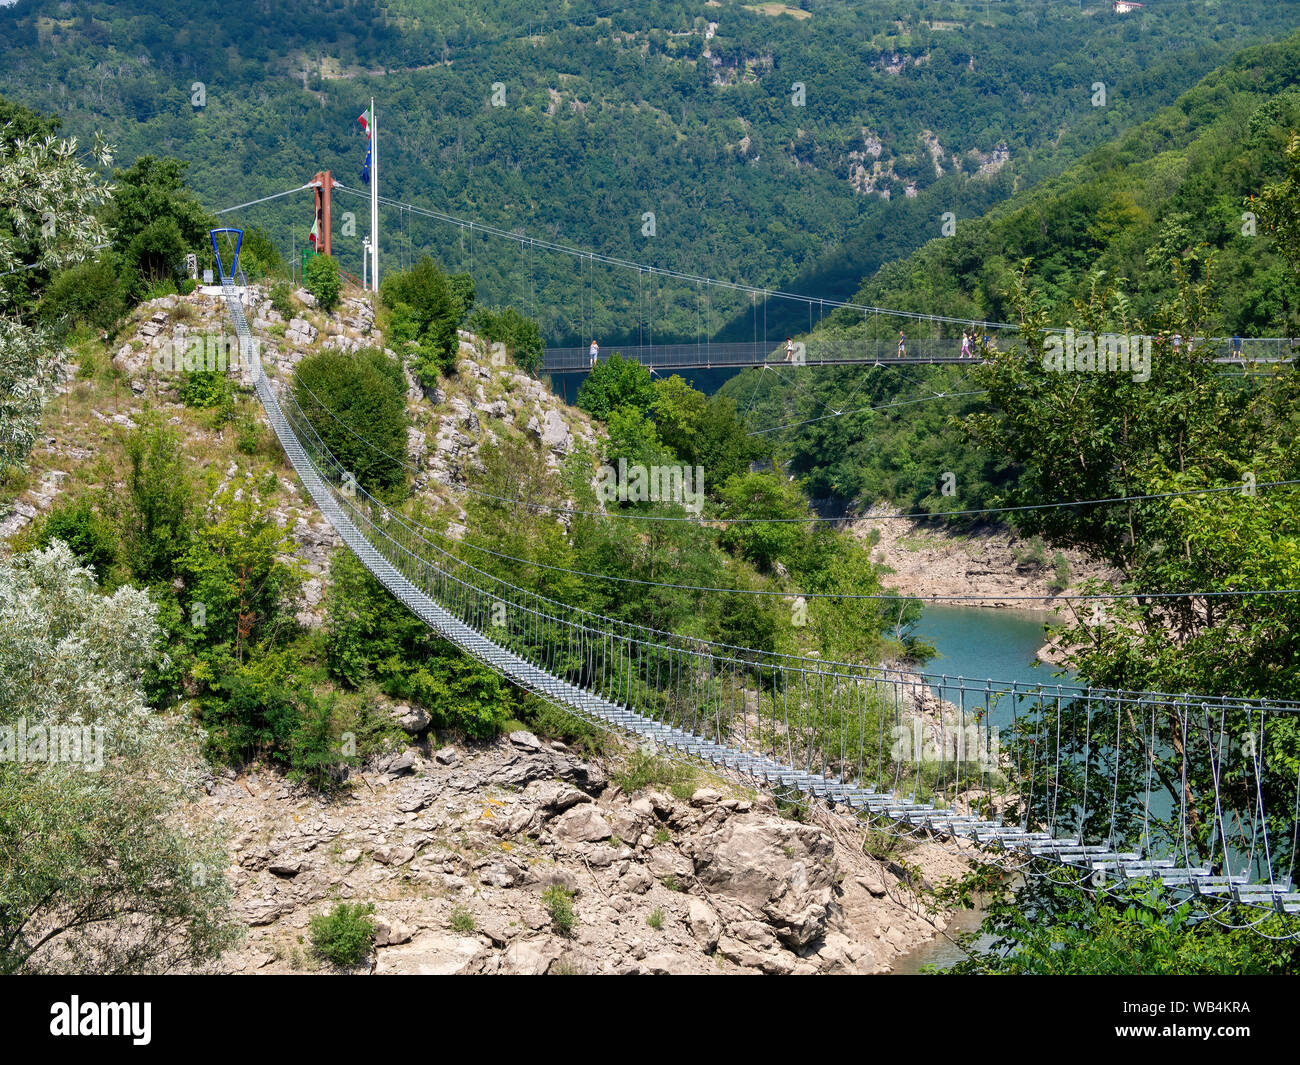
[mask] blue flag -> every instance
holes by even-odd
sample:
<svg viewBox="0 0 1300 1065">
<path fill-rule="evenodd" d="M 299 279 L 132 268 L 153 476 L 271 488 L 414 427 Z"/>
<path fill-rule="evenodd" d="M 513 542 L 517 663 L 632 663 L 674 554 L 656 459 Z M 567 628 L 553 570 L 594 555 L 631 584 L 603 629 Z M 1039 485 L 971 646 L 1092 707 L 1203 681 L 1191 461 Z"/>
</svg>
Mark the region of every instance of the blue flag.
<svg viewBox="0 0 1300 1065">
<path fill-rule="evenodd" d="M 361 173 L 361 179 L 364 184 L 369 184 L 372 158 L 372 150 L 373 146 L 372 142 L 368 142 L 367 154 L 365 160 Z"/>
</svg>

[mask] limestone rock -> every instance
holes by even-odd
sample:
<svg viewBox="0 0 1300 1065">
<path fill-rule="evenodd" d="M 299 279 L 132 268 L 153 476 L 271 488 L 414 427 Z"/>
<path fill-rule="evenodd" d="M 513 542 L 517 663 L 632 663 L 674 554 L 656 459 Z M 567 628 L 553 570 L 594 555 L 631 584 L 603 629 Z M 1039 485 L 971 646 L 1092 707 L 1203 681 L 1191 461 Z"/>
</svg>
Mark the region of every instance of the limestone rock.
<svg viewBox="0 0 1300 1065">
<path fill-rule="evenodd" d="M 580 805 L 571 808 L 557 818 L 552 825 L 552 830 L 557 839 L 562 839 L 578 842 L 594 842 L 608 839 L 612 834 L 612 828 L 593 805 Z"/>
<path fill-rule="evenodd" d="M 717 947 L 721 931 L 721 923 L 717 915 L 711 907 L 701 899 L 692 897 L 688 906 L 687 925 L 692 935 L 701 945 L 705 953 L 711 954 Z"/>
<path fill-rule="evenodd" d="M 764 915 L 784 941 L 794 947 L 804 947 L 825 931 L 834 897 L 834 884 L 838 870 L 830 837 L 817 827 L 750 817 L 728 819 L 689 842 L 697 878 L 711 892 L 723 892 Z"/>
</svg>

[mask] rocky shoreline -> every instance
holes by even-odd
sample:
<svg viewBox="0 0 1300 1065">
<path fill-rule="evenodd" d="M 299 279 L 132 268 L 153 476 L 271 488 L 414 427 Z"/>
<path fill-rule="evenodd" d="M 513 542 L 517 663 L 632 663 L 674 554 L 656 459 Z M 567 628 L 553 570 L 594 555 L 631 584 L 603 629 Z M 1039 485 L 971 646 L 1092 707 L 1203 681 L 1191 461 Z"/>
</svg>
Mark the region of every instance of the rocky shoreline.
<svg viewBox="0 0 1300 1065">
<path fill-rule="evenodd" d="M 1017 596 L 1043 596 L 1034 609 L 1052 610 L 1065 605 L 1062 597 L 1076 592 L 1083 579 L 1120 577 L 1118 571 L 1091 561 L 1075 548 L 1059 550 L 1068 568 L 1068 580 L 1064 587 L 1054 587 L 1055 570 L 1050 560 L 1059 553 L 1054 549 L 1047 550 L 1048 560 L 1044 565 L 1025 558 L 1032 553 L 1032 544 L 1005 526 L 983 525 L 961 533 L 917 520 L 879 517 L 895 510 L 887 504 L 877 504 L 851 524 L 854 534 L 866 544 L 876 532 L 879 538 L 870 547 L 872 560 L 890 568 L 889 584 L 907 595 L 952 597 L 952 605 L 1024 609 L 1028 604 Z"/>
<path fill-rule="evenodd" d="M 1011 610 L 1029 610 L 1066 621 L 1070 607 L 1066 596 L 1077 593 L 1082 582 L 1088 579 L 1119 579 L 1120 571 L 1091 561 L 1076 549 L 1034 551 L 1036 546 L 1005 526 L 985 525 L 959 533 L 918 520 L 880 517 L 895 510 L 887 504 L 878 504 L 850 525 L 854 534 L 869 548 L 872 560 L 889 569 L 888 584 L 902 594 L 923 597 L 944 597 L 945 605 Z M 1050 665 L 1062 665 L 1067 655 L 1058 640 L 1050 641 L 1038 650 L 1039 660 Z M 1057 576 L 1054 561 L 1058 554 L 1068 568 L 1068 582 L 1062 587 L 1054 583 Z M 1024 596 L 1042 596 L 1041 600 L 1027 601 Z"/>
</svg>

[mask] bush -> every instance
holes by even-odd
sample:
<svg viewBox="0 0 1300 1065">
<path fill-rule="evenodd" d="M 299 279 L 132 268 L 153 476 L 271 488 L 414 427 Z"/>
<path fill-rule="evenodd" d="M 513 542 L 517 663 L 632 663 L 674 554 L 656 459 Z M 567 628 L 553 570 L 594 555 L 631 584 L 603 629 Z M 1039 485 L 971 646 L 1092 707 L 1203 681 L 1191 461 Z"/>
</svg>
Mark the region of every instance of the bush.
<svg viewBox="0 0 1300 1065">
<path fill-rule="evenodd" d="M 339 736 L 334 724 L 333 713 L 336 695 L 324 700 L 310 700 L 302 708 L 298 723 L 289 737 L 289 779 L 306 783 L 321 792 L 341 778 L 337 773 L 344 765 L 356 763 L 356 758 L 343 754 Z"/>
<path fill-rule="evenodd" d="M 291 287 L 288 282 L 280 281 L 271 286 L 269 295 L 272 306 L 282 317 L 289 319 L 295 316 L 295 310 L 292 300 Z"/>
<path fill-rule="evenodd" d="M 1045 544 L 1040 536 L 1035 535 L 1026 542 L 1024 547 L 1015 552 L 1017 568 L 1023 571 L 1028 570 L 1041 570 L 1047 567 L 1048 561 Z"/>
<path fill-rule="evenodd" d="M 284 263 L 269 234 L 259 227 L 252 227 L 244 232 L 240 257 L 240 264 L 249 279 L 255 281 L 267 276 L 284 273 Z"/>
<path fill-rule="evenodd" d="M 407 439 L 406 378 L 399 364 L 377 349 L 369 348 L 350 353 L 330 348 L 302 359 L 295 370 L 294 397 L 324 442 L 360 486 L 376 495 L 394 490 L 405 484 L 405 456 Z"/>
<path fill-rule="evenodd" d="M 304 285 L 314 298 L 321 309 L 329 313 L 338 305 L 341 288 L 341 280 L 337 262 L 332 256 L 317 254 L 309 258 L 304 271 Z"/>
<path fill-rule="evenodd" d="M 587 376 L 578 392 L 576 400 L 577 406 L 603 421 L 608 421 L 611 413 L 621 407 L 629 407 L 641 413 L 649 413 L 656 398 L 649 370 L 637 361 L 625 359 L 616 351 L 611 357 L 599 361 L 595 370 Z"/>
<path fill-rule="evenodd" d="M 544 891 L 543 898 L 554 929 L 557 934 L 567 937 L 571 936 L 576 924 L 576 916 L 572 905 L 573 891 L 561 884 L 553 884 Z"/>
<path fill-rule="evenodd" d="M 473 932 L 475 928 L 475 920 L 470 911 L 463 906 L 458 905 L 453 908 L 450 917 L 450 925 L 453 930 L 463 934 L 468 934 Z"/>
<path fill-rule="evenodd" d="M 188 463 L 181 447 L 179 434 L 156 416 L 144 416 L 140 425 L 127 436 L 125 449 L 129 465 L 125 498 L 117 506 L 117 517 L 124 557 L 136 579 L 144 583 L 170 581 L 175 573 L 176 562 L 189 546 L 191 531 L 192 493 L 188 476 Z"/>
<path fill-rule="evenodd" d="M 1049 585 L 1049 590 L 1054 594 L 1062 592 L 1069 587 L 1071 580 L 1071 569 L 1068 560 L 1063 553 L 1058 551 L 1053 556 L 1054 575 Z"/>
<path fill-rule="evenodd" d="M 381 284 L 381 299 L 391 313 L 390 330 L 395 340 L 413 348 L 412 369 L 427 388 L 432 388 L 440 376 L 454 373 L 459 342 L 456 330 L 474 297 L 472 281 L 467 286 L 459 278 L 448 278 L 430 256 L 424 256 L 409 270 L 387 275 Z"/>
<path fill-rule="evenodd" d="M 234 416 L 235 394 L 233 383 L 223 370 L 196 370 L 186 373 L 179 389 L 180 399 L 188 407 L 204 410 L 217 410 L 221 415 L 221 421 L 231 420 Z"/>
<path fill-rule="evenodd" d="M 66 319 L 71 324 L 85 323 L 100 329 L 110 329 L 117 321 L 125 307 L 122 289 L 115 271 L 104 258 L 97 258 L 76 265 L 62 271 L 53 278 L 41 304 L 41 316 L 48 320 Z"/>
<path fill-rule="evenodd" d="M 530 375 L 535 376 L 541 367 L 544 349 L 539 328 L 536 322 L 527 318 L 513 307 L 498 309 L 486 307 L 478 307 L 469 319 L 469 330 L 490 341 L 503 344 L 515 363 Z"/>
<path fill-rule="evenodd" d="M 375 932 L 373 916 L 375 908 L 373 903 L 351 905 L 339 902 L 329 913 L 312 916 L 310 923 L 310 937 L 313 951 L 322 958 L 338 966 L 353 966 L 363 962 L 372 948 Z"/>
<path fill-rule="evenodd" d="M 117 557 L 117 535 L 110 523 L 98 513 L 89 497 L 83 496 L 75 500 L 63 502 L 55 506 L 45 518 L 34 540 L 34 546 L 45 548 L 54 540 L 60 540 L 67 544 L 80 562 L 91 567 L 101 583 Z"/>
</svg>

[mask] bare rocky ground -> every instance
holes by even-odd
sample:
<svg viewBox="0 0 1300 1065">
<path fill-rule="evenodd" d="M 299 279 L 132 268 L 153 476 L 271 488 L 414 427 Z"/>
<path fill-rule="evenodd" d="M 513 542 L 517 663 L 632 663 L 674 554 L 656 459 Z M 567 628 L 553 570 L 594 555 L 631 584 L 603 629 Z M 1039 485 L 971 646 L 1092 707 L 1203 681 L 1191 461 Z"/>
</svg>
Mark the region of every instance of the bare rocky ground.
<svg viewBox="0 0 1300 1065">
<path fill-rule="evenodd" d="M 309 920 L 341 900 L 376 904 L 379 934 L 365 972 L 437 974 L 469 973 L 886 973 L 900 956 L 943 931 L 946 919 L 930 915 L 899 874 L 909 875 L 899 860 L 867 857 L 860 826 L 825 812 L 816 824 L 782 818 L 770 797 L 741 791 L 721 780 L 701 778 L 684 799 L 654 788 L 628 795 L 610 781 L 605 767 L 519 731 L 485 746 L 400 751 L 355 777 L 347 792 L 327 800 L 272 773 L 214 778 L 202 803 L 204 813 L 223 822 L 232 835 L 231 878 L 237 911 L 248 925 L 247 939 L 222 962 L 229 972 L 280 973 L 324 968 L 309 952 Z M 931 843 L 894 854 L 933 882 L 964 872 L 963 858 Z M 542 894 L 553 883 L 573 890 L 576 925 L 567 937 L 555 929 Z"/>
<path fill-rule="evenodd" d="M 871 517 L 894 509 L 879 504 L 853 526 L 855 535 L 865 540 L 877 529 L 880 539 L 871 549 L 872 558 L 894 571 L 888 583 L 910 596 L 976 596 L 993 598 L 954 600 L 952 604 L 997 608 L 1023 608 L 1027 605 L 1013 596 L 1045 596 L 1040 608 L 1049 609 L 1063 605 L 1061 597 L 1076 592 L 1083 579 L 1120 577 L 1119 571 L 1092 562 L 1076 549 L 1062 549 L 1070 570 L 1070 584 L 1058 593 L 1050 587 L 1054 574 L 1052 564 L 1040 567 L 1020 561 L 1029 543 L 1006 527 L 981 527 L 969 532 L 956 533 L 913 520 Z M 1057 552 L 1048 549 L 1049 560 Z"/>
</svg>

